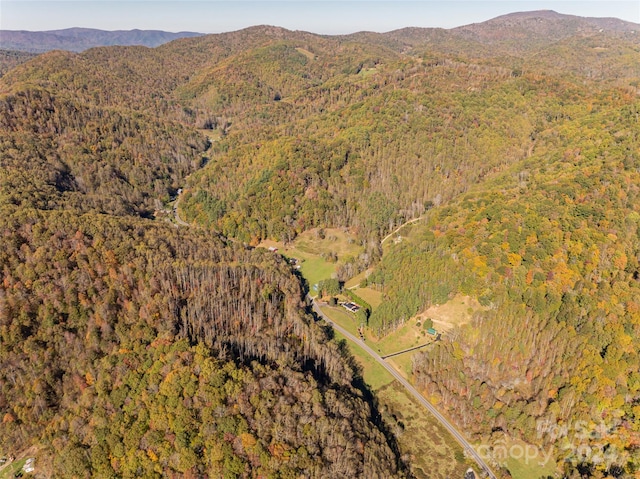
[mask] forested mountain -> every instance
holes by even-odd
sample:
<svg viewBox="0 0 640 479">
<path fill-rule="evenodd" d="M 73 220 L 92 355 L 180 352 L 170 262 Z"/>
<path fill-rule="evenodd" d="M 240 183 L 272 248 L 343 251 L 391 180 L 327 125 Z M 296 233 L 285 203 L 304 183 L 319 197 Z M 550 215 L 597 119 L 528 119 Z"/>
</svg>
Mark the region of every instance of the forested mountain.
<svg viewBox="0 0 640 479">
<path fill-rule="evenodd" d="M 48 52 L 12 67 L 0 80 L 0 200 L 2 229 L 0 307 L 1 448 L 41 447 L 50 475 L 89 477 L 191 476 L 262 477 L 391 477 L 407 475 L 393 441 L 356 385 L 357 370 L 304 310 L 303 289 L 284 261 L 249 247 L 264 239 L 289 241 L 311 227 L 349 227 L 366 248 L 340 275 L 371 269 L 367 280 L 385 299 L 369 318 L 369 328 L 382 335 L 422 310 L 464 292 L 486 306 L 470 324 L 454 332 L 414 362 L 415 382 L 468 432 L 481 441 L 499 441 L 502 433 L 550 448 L 567 476 L 637 475 L 640 426 L 638 236 L 640 26 L 612 20 L 585 19 L 532 11 L 453 30 L 413 29 L 332 37 L 262 26 L 231 33 L 178 40 L 153 49 L 132 46 L 95 48 L 82 53 Z M 540 433 L 539 424 L 575 424 L 579 420 L 601 428 L 586 446 L 609 454 L 604 461 L 571 449 L 581 437 Z M 182 188 L 180 214 L 195 227 L 178 229 L 154 215 Z M 381 259 L 380 239 L 405 220 L 418 220 Z"/>
<path fill-rule="evenodd" d="M 474 323 L 454 332 L 447 341 L 413 359 L 416 378 L 433 401 L 451 410 L 466 427 L 487 440 L 501 438 L 504 432 L 542 446 L 559 445 L 559 461 L 569 474 L 574 467 L 595 474 L 607 471 L 613 475 L 634 471 L 638 464 L 639 386 L 638 339 L 640 332 L 636 303 L 640 297 L 638 285 L 637 172 L 639 131 L 637 99 L 606 99 L 607 107 L 578 120 L 566 118 L 542 134 L 530 158 L 440 209 L 433 210 L 426 224 L 415 226 L 405 242 L 395 246 L 368 280 L 385 290 L 388 300 L 371 318 L 372 324 L 385 325 L 406 319 L 429 305 L 442 303 L 458 292 L 479 298 L 488 310 L 477 313 Z M 545 425 L 570 424 L 567 434 L 545 432 Z M 574 427 L 579 420 L 585 427 Z"/>
<path fill-rule="evenodd" d="M 8 50 L 0 50 L 0 76 L 4 75 L 10 69 L 33 58 L 36 54 L 25 52 L 16 51 Z"/>
<path fill-rule="evenodd" d="M 102 46 L 126 46 L 137 45 L 151 47 L 155 47 L 180 38 L 187 38 L 201 36 L 201 33 L 191 32 L 181 32 L 175 33 L 156 30 L 129 30 L 109 31 L 87 28 L 70 28 L 61 30 L 39 31 L 9 30 L 0 30 L 0 48 L 4 49 L 40 53 L 55 50 L 65 50 L 77 52 L 81 52 L 90 48 Z"/>
<path fill-rule="evenodd" d="M 0 300 L 2 434 L 0 444 L 3 451 L 17 451 L 34 444 L 41 449 L 39 471 L 54 477 L 159 477 L 176 475 L 222 477 L 296 476 L 302 473 L 320 477 L 388 477 L 395 474 L 397 461 L 384 436 L 373 424 L 374 412 L 350 384 L 353 372 L 324 331 L 302 312 L 300 287 L 286 264 L 265 253 L 252 252 L 193 231 L 147 221 L 71 211 L 49 211 L 4 205 L 2 219 L 3 243 L 3 282 Z"/>
<path fill-rule="evenodd" d="M 287 263 L 266 252 L 252 251 L 194 228 L 180 228 L 150 217 L 205 160 L 210 141 L 193 127 L 196 117 L 170 97 L 185 75 L 182 69 L 194 67 L 154 50 L 124 47 L 92 50 L 83 56 L 60 52 L 48 53 L 12 70 L 1 83 L 0 109 L 2 238 L 0 302 L 0 449 L 5 455 L 37 450 L 38 476 L 49 477 L 405 477 L 393 438 L 386 433 L 373 404 L 353 384 L 358 373 L 330 335 L 306 314 L 302 288 Z"/>
</svg>

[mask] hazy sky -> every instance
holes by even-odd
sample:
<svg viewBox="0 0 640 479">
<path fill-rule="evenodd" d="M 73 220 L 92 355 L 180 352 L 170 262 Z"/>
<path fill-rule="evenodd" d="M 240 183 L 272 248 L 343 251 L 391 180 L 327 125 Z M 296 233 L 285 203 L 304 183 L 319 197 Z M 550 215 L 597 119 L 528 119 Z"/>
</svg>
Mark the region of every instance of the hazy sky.
<svg viewBox="0 0 640 479">
<path fill-rule="evenodd" d="M 289 29 L 331 34 L 368 30 L 382 32 L 409 26 L 447 28 L 482 21 L 510 12 L 549 9 L 568 14 L 599 17 L 616 17 L 640 24 L 640 0 L 609 1 L 571 0 L 544 1 L 506 0 L 485 1 L 481 0 L 350 0 L 346 1 L 326 0 L 291 0 L 283 1 L 261 0 L 173 0 L 169 1 L 147 0 L 128 1 L 116 0 L 0 0 L 0 29 L 15 30 L 48 30 L 75 27 L 87 27 L 107 30 L 150 29 L 212 33 L 236 30 L 249 26 L 263 24 L 281 26 Z"/>
</svg>

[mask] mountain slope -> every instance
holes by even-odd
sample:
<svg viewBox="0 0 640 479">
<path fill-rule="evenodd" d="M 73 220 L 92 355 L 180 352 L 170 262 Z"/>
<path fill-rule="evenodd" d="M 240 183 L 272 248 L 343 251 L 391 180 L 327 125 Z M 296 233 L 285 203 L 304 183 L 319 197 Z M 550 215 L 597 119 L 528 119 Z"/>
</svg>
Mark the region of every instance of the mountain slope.
<svg viewBox="0 0 640 479">
<path fill-rule="evenodd" d="M 500 443 L 506 434 L 522 438 L 540 447 L 557 446 L 558 463 L 569 472 L 578 466 L 603 471 L 633 472 L 638 460 L 635 444 L 638 438 L 638 339 L 640 332 L 636 304 L 640 292 L 637 282 L 637 185 L 638 102 L 623 97 L 585 118 L 564 119 L 544 133 L 531 157 L 444 207 L 433 209 L 425 226 L 414 226 L 402 243 L 395 245 L 368 281 L 383 288 L 389 301 L 373 313 L 371 321 L 400 320 L 460 293 L 479 298 L 488 310 L 477 313 L 474 322 L 449 334 L 449 338 L 414 359 L 414 375 L 431 399 L 456 414 L 469 430 L 474 430 L 482 441 Z M 606 430 L 606 436 L 571 427 L 563 437 L 540 428 L 583 420 L 587 431 Z M 579 455 L 588 447 L 590 454 Z"/>
<path fill-rule="evenodd" d="M 560 14 L 550 10 L 514 13 L 495 18 L 482 23 L 463 26 L 452 29 L 452 33 L 459 36 L 496 47 L 510 49 L 514 52 L 522 53 L 528 50 L 532 50 L 573 36 L 589 36 L 599 32 L 614 36 L 623 37 L 640 31 L 640 25 L 612 18 L 591 18 Z"/>
<path fill-rule="evenodd" d="M 66 52 L 50 52 L 14 69 L 0 81 L 0 185 L 2 243 L 0 301 L 0 411 L 3 455 L 35 450 L 37 474 L 43 477 L 262 477 L 266 476 L 405 477 L 393 437 L 387 433 L 374 406 L 355 385 L 359 374 L 328 333 L 306 314 L 300 283 L 288 264 L 276 256 L 229 243 L 209 233 L 152 220 L 153 209 L 169 198 L 189 173 L 203 165 L 209 141 L 189 123 L 194 120 L 171 94 L 191 64 L 139 46 L 94 49 L 82 55 Z"/>
<path fill-rule="evenodd" d="M 27 61 L 36 56 L 36 54 L 25 52 L 14 51 L 8 50 L 0 50 L 0 77 L 6 73 L 9 70 L 18 65 Z"/>
<path fill-rule="evenodd" d="M 338 273 L 341 279 L 373 267 L 367 281 L 382 292 L 382 304 L 373 311 L 367 326 L 382 335 L 417 313 L 458 293 L 474 296 L 488 309 L 413 363 L 416 381 L 485 445 L 521 439 L 549 448 L 566 476 L 633 475 L 638 469 L 638 384 L 637 257 L 638 46 L 632 31 L 549 13 L 512 16 L 454 31 L 418 30 L 330 37 L 263 26 L 232 33 L 184 39 L 157 47 L 103 47 L 80 53 L 48 52 L 11 69 L 0 80 L 2 255 L 0 372 L 7 387 L 0 391 L 4 447 L 40 445 L 51 462 L 51 473 L 64 470 L 66 475 L 325 475 L 333 477 L 390 477 L 404 475 L 401 458 L 374 409 L 354 386 L 357 371 L 304 311 L 302 286 L 279 257 L 240 246 L 267 238 L 288 241 L 311 227 L 345 227 L 354 232 L 366 251 Z M 617 453 L 606 460 L 579 456 L 577 435 L 536 437 L 538 424 L 575 424 L 595 418 L 605 429 L 585 445 Z M 180 215 L 195 226 L 177 229 L 152 218 L 181 187 Z M 428 218 L 381 259 L 380 238 L 407 219 Z"/>
<path fill-rule="evenodd" d="M 640 24 L 633 23 L 611 18 L 589 18 L 560 14 L 553 11 L 533 11 L 515 13 L 498 17 L 485 22 L 458 27 L 449 30 L 435 29 L 407 28 L 383 34 L 387 42 L 406 51 L 431 57 L 440 53 L 470 60 L 474 59 L 483 63 L 500 64 L 517 72 L 528 70 L 534 72 L 543 71 L 565 74 L 570 72 L 583 77 L 614 81 L 622 77 L 628 80 L 636 79 L 640 73 L 633 59 L 637 56 L 640 39 Z M 626 55 L 620 50 L 627 50 L 632 53 L 628 62 L 618 60 L 617 55 Z"/>
</svg>

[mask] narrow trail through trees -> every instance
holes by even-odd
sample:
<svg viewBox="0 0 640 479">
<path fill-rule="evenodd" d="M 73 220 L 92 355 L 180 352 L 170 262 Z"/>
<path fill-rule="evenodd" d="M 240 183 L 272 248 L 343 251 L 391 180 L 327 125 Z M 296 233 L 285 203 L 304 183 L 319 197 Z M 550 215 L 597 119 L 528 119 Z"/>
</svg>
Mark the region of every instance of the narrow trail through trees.
<svg viewBox="0 0 640 479">
<path fill-rule="evenodd" d="M 399 231 L 409 224 L 411 224 L 419 221 L 423 219 L 425 219 L 426 215 L 422 215 L 422 216 L 409 220 L 399 226 L 393 231 L 384 237 L 381 241 L 381 245 L 383 245 L 386 240 L 387 240 L 394 235 Z"/>
</svg>

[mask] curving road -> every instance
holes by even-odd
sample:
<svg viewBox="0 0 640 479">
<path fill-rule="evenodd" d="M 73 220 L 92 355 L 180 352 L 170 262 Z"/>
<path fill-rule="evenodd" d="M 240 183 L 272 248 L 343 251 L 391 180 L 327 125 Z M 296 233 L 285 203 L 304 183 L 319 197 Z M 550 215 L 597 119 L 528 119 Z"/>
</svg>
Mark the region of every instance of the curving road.
<svg viewBox="0 0 640 479">
<path fill-rule="evenodd" d="M 178 225 L 185 226 L 191 226 L 190 224 L 186 222 L 179 216 L 178 207 L 179 202 L 182 195 L 182 192 L 181 192 L 174 203 L 173 208 L 173 212 L 175 220 Z"/>
<path fill-rule="evenodd" d="M 489 478 L 493 479 L 497 479 L 495 475 L 490 468 L 456 428 L 429 402 L 397 371 L 385 361 L 371 348 L 363 341 L 336 323 L 324 314 L 313 298 L 309 297 L 312 302 L 312 306 L 317 315 L 322 318 L 334 328 L 351 341 L 355 343 L 370 355 L 394 377 L 398 381 L 402 384 L 405 389 L 423 405 L 452 435 L 463 447 L 469 456 L 471 456 L 484 471 Z"/>
<path fill-rule="evenodd" d="M 180 201 L 180 196 L 176 201 L 173 206 L 173 215 L 176 220 L 176 223 L 180 225 L 181 226 L 191 226 L 190 224 L 185 221 L 181 218 L 180 217 L 180 213 L 178 213 L 178 201 Z"/>
</svg>

